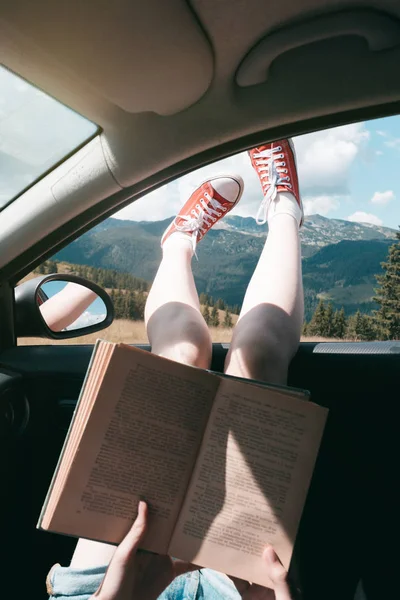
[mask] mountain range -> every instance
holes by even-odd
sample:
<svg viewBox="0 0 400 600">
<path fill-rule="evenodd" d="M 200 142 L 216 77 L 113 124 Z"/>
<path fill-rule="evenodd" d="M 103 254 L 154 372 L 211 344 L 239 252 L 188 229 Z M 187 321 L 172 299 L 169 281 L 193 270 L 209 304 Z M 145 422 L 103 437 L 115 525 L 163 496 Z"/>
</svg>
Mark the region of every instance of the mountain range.
<svg viewBox="0 0 400 600">
<path fill-rule="evenodd" d="M 307 217 L 301 233 L 306 312 L 306 319 L 310 318 L 319 298 L 330 300 L 336 309 L 344 306 L 347 315 L 359 310 L 370 312 L 375 306 L 372 299 L 376 285 L 375 274 L 381 272 L 381 262 L 386 260 L 388 249 L 395 239 L 395 230 L 384 227 L 335 219 L 329 219 L 319 215 L 312 215 Z M 198 260 L 193 259 L 193 269 L 199 293 L 204 292 L 216 298 L 222 297 L 229 305 L 241 304 L 246 287 L 260 255 L 267 233 L 265 229 L 257 225 L 253 218 L 228 215 L 208 233 L 197 248 Z M 172 219 L 152 222 L 143 221 L 139 222 L 109 218 L 80 237 L 58 253 L 54 258 L 74 263 L 119 270 L 152 281 L 161 258 L 160 237 Z"/>
</svg>

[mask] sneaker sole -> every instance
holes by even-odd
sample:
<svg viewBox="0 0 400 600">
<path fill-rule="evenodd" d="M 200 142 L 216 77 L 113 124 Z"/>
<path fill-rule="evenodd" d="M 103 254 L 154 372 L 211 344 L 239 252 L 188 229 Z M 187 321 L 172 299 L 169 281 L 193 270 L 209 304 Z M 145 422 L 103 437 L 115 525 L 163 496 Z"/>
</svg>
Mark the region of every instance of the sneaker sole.
<svg viewBox="0 0 400 600">
<path fill-rule="evenodd" d="M 297 172 L 297 158 L 295 149 L 294 144 L 292 138 L 289 138 L 288 142 L 293 154 L 296 170 Z M 299 196 L 300 208 L 302 216 L 301 219 L 300 224 L 300 228 L 304 223 L 304 209 L 302 200 L 300 192 L 299 191 Z"/>
</svg>

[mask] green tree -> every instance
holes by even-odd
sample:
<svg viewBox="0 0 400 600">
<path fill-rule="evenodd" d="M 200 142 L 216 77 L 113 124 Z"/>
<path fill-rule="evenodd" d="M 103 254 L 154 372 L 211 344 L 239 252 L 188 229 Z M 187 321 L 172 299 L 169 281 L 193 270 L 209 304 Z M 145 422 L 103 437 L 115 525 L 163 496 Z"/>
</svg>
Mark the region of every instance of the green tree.
<svg viewBox="0 0 400 600">
<path fill-rule="evenodd" d="M 347 324 L 344 308 L 343 307 L 339 310 L 336 310 L 334 314 L 333 321 L 333 336 L 340 339 L 344 338 L 346 332 Z"/>
<path fill-rule="evenodd" d="M 373 300 L 381 306 L 374 314 L 374 319 L 376 326 L 378 336 L 382 339 L 389 339 L 391 340 L 400 339 L 400 231 L 396 231 L 396 236 L 397 240 L 389 249 L 387 262 L 381 263 L 383 274 L 375 276 L 379 285 L 376 291 L 376 296 Z"/>
<path fill-rule="evenodd" d="M 203 291 L 201 294 L 200 292 L 199 299 L 200 305 L 206 305 L 208 303 L 207 300 L 208 296 Z"/>
<path fill-rule="evenodd" d="M 362 313 L 358 310 L 355 314 L 349 317 L 347 329 L 346 336 L 356 341 L 370 341 L 376 339 L 376 332 L 374 320 L 371 316 Z"/>
<path fill-rule="evenodd" d="M 137 320 L 138 316 L 139 310 L 138 310 L 136 293 L 132 290 L 130 290 L 126 292 L 127 317 L 131 320 Z"/>
<path fill-rule="evenodd" d="M 40 274 L 45 274 L 45 265 L 42 263 L 35 268 L 34 272 Z"/>
<path fill-rule="evenodd" d="M 302 328 L 302 332 L 301 335 L 307 337 L 308 333 L 308 325 L 306 321 L 304 321 L 303 324 Z"/>
<path fill-rule="evenodd" d="M 359 341 L 358 333 L 361 328 L 361 314 L 358 310 L 355 314 L 351 315 L 348 319 L 346 333 L 346 337 L 353 340 Z"/>
<path fill-rule="evenodd" d="M 328 304 L 325 310 L 325 325 L 326 329 L 325 336 L 329 338 L 334 337 L 335 332 L 334 331 L 334 314 L 333 307 L 331 303 L 328 303 Z"/>
<path fill-rule="evenodd" d="M 114 289 L 114 296 L 113 300 L 114 304 L 115 316 L 116 319 L 120 319 L 124 318 L 123 315 L 124 311 L 123 300 L 124 300 L 122 292 L 120 289 L 116 289 L 115 291 Z"/>
<path fill-rule="evenodd" d="M 202 315 L 207 325 L 209 325 L 211 320 L 210 308 L 209 307 L 207 304 L 204 304 L 202 308 Z"/>
<path fill-rule="evenodd" d="M 375 320 L 371 315 L 364 314 L 362 317 L 362 328 L 361 339 L 368 341 L 372 341 L 377 339 L 377 329 L 376 325 Z"/>
<path fill-rule="evenodd" d="M 226 309 L 226 305 L 225 301 L 221 298 L 218 298 L 216 302 L 215 301 L 215 306 L 220 310 L 224 310 Z"/>
<path fill-rule="evenodd" d="M 123 309 L 122 314 L 123 312 L 123 317 L 124 319 L 128 319 L 130 318 L 131 310 L 131 299 L 132 299 L 129 291 L 124 290 L 123 295 L 123 304 L 122 302 Z"/>
<path fill-rule="evenodd" d="M 324 301 L 321 299 L 318 304 L 312 317 L 307 327 L 307 331 L 308 335 L 313 336 L 327 337 L 329 329 L 326 318 L 326 309 Z"/>
<path fill-rule="evenodd" d="M 144 314 L 147 297 L 147 295 L 142 291 L 139 290 L 135 292 L 135 297 L 136 313 L 137 315 L 136 320 L 144 320 Z"/>
<path fill-rule="evenodd" d="M 218 327 L 220 324 L 219 313 L 217 308 L 215 304 L 211 312 L 211 318 L 210 322 L 211 326 L 216 327 Z"/>
<path fill-rule="evenodd" d="M 226 308 L 223 323 L 223 327 L 226 328 L 231 328 L 233 327 L 233 323 L 232 319 L 231 314 L 228 308 Z"/>
<path fill-rule="evenodd" d="M 115 306 L 115 290 L 113 289 L 112 288 L 109 294 L 112 304 L 114 308 L 115 315 L 116 317 Z"/>
<path fill-rule="evenodd" d="M 57 262 L 56 264 L 56 262 L 52 260 L 48 260 L 43 263 L 43 267 L 44 271 L 42 271 L 46 274 L 53 274 L 58 272 Z"/>
</svg>

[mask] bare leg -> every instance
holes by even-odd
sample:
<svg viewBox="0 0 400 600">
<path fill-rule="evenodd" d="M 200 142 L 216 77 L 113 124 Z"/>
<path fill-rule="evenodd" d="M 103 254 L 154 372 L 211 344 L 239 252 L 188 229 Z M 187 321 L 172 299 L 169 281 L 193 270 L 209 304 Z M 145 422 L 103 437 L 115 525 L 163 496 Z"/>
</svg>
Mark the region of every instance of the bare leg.
<svg viewBox="0 0 400 600">
<path fill-rule="evenodd" d="M 188 235 L 176 233 L 164 243 L 162 260 L 147 300 L 145 312 L 145 319 L 148 336 L 154 353 L 182 363 L 188 364 L 202 368 L 209 368 L 211 357 L 211 338 L 209 330 L 201 314 L 199 301 L 192 273 L 191 264 L 193 253 L 192 245 Z"/>
<path fill-rule="evenodd" d="M 303 319 L 304 306 L 301 267 L 301 255 L 297 220 L 288 214 L 277 214 L 270 220 L 268 238 L 247 290 L 239 319 L 234 331 L 229 353 L 226 360 L 225 367 L 228 374 L 282 384 L 286 383 L 288 366 L 298 347 Z"/>
<path fill-rule="evenodd" d="M 207 369 L 210 365 L 212 346 L 210 332 L 200 312 L 200 306 L 191 268 L 191 262 L 196 245 L 213 225 L 236 205 L 242 195 L 243 182 L 239 176 L 222 175 L 212 177 L 197 188 L 185 204 L 179 214 L 167 229 L 162 238 L 163 258 L 146 302 L 145 319 L 148 336 L 153 352 L 161 356 L 183 363 Z"/>
</svg>

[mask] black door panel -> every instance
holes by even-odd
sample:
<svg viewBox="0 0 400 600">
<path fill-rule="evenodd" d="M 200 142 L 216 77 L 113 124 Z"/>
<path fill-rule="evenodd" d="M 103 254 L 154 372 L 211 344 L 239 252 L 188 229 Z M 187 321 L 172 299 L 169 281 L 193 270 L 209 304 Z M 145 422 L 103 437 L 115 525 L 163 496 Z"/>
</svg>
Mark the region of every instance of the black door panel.
<svg viewBox="0 0 400 600">
<path fill-rule="evenodd" d="M 394 499 L 399 453 L 397 440 L 400 354 L 395 351 L 385 354 L 371 353 L 337 353 L 337 345 L 331 353 L 327 343 L 323 349 L 315 344 L 302 344 L 290 368 L 289 384 L 310 390 L 313 401 L 330 408 L 330 415 L 300 528 L 292 568 L 294 577 L 302 580 L 305 599 L 353 599 L 358 581 L 363 574 L 363 588 L 368 599 L 397 596 L 394 582 L 388 577 L 397 552 L 390 550 L 398 536 L 394 529 L 398 509 Z M 44 582 L 47 571 L 56 561 L 67 566 L 76 540 L 39 531 L 35 527 L 76 403 L 91 355 L 92 346 L 72 346 L 15 347 L 0 356 L 0 410 L 2 457 L 2 475 L 7 487 L 2 497 L 2 530 L 11 541 L 5 567 L 11 581 L 18 579 L 22 563 L 29 582 L 29 598 L 46 598 Z M 212 369 L 219 371 L 223 368 L 227 345 L 214 344 Z M 4 410 L 10 402 L 16 406 L 14 428 L 8 426 L 10 409 Z"/>
</svg>

